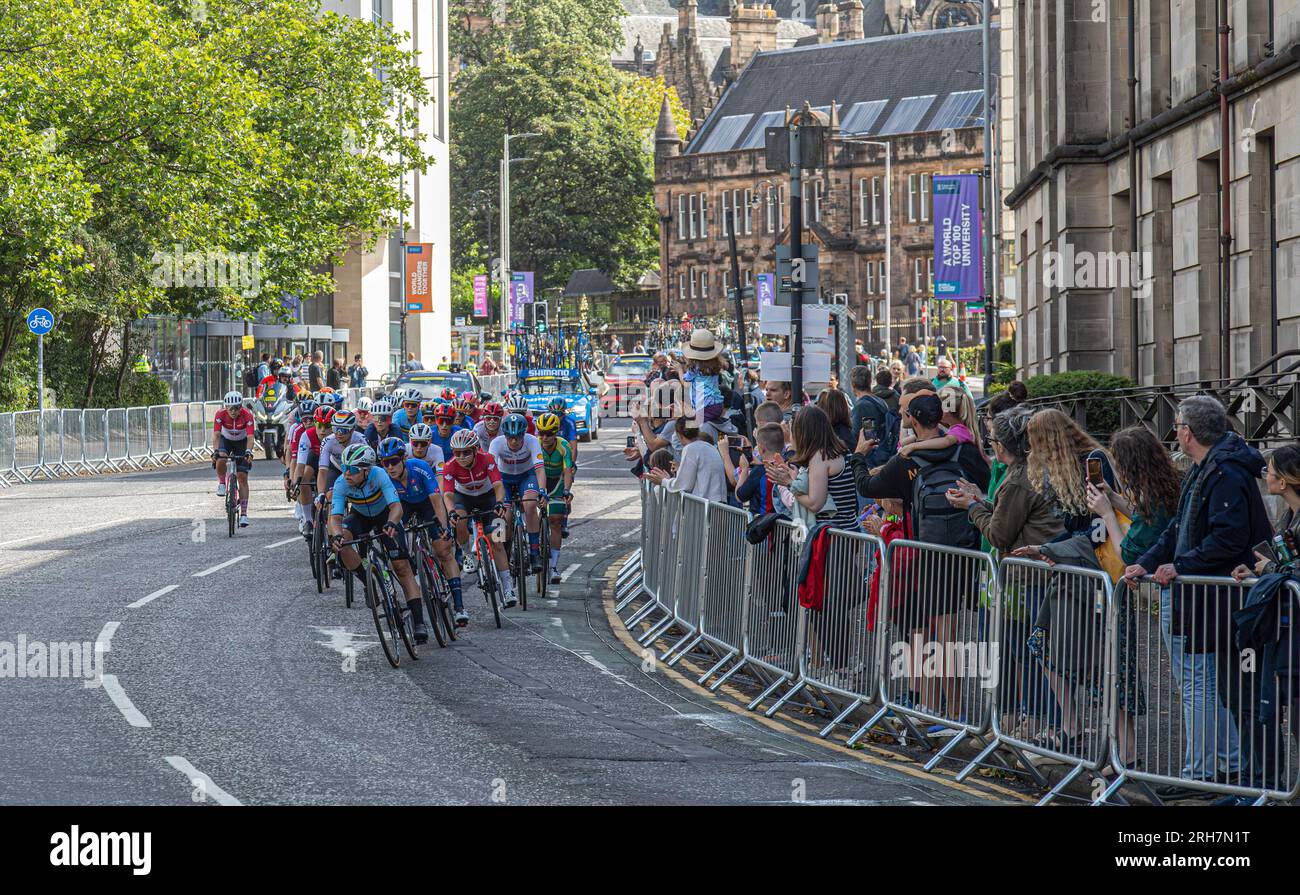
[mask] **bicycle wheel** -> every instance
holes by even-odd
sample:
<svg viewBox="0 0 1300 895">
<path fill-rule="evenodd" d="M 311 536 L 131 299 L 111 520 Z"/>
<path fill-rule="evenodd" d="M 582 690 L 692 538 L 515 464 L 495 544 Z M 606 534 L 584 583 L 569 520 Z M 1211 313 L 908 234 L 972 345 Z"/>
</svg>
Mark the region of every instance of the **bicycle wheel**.
<svg viewBox="0 0 1300 895">
<path fill-rule="evenodd" d="M 350 609 L 353 605 L 354 599 L 354 593 L 355 575 L 345 567 L 343 571 L 344 577 L 345 607 Z"/>
<path fill-rule="evenodd" d="M 430 579 L 433 585 L 434 604 L 445 633 L 449 642 L 456 640 L 455 626 L 450 585 L 438 559 L 430 553 L 427 557 Z"/>
<path fill-rule="evenodd" d="M 421 591 L 421 600 L 428 618 L 427 624 L 431 628 L 439 646 L 446 647 L 446 641 L 443 626 L 437 606 L 438 602 L 432 577 L 431 566 L 432 560 L 426 548 L 423 536 L 417 536 L 414 540 L 415 551 L 412 558 L 417 574 L 417 578 Z"/>
<path fill-rule="evenodd" d="M 234 538 L 237 523 L 238 497 L 238 483 L 237 476 L 233 474 L 228 474 L 227 481 L 226 507 L 228 523 L 228 537 Z"/>
<path fill-rule="evenodd" d="M 321 520 L 321 513 L 316 510 L 312 537 L 313 571 L 318 592 L 323 594 L 328 582 L 329 571 L 328 567 L 329 557 L 329 551 L 325 536 L 325 528 Z"/>
<path fill-rule="evenodd" d="M 375 564 L 371 562 L 362 564 L 366 574 L 365 590 L 367 602 L 371 609 L 378 637 L 386 657 L 392 667 L 397 668 L 400 663 L 395 634 L 387 624 L 387 607 L 391 601 L 385 592 L 387 584 Z"/>
<path fill-rule="evenodd" d="M 539 515 L 539 540 L 541 567 L 536 578 L 536 588 L 538 599 L 546 600 L 549 577 L 551 548 L 549 520 L 544 498 Z"/>
<path fill-rule="evenodd" d="M 486 540 L 480 540 L 478 544 L 480 573 L 483 589 L 493 613 L 495 624 L 498 629 L 502 627 L 500 608 L 500 602 L 501 584 L 491 551 Z"/>
<path fill-rule="evenodd" d="M 513 536 L 511 540 L 512 552 L 510 567 L 521 607 L 526 609 L 527 591 L 527 580 L 529 568 L 529 553 L 527 543 L 527 534 L 520 514 L 516 514 Z"/>
<path fill-rule="evenodd" d="M 311 571 L 314 582 L 319 574 L 319 555 L 316 544 L 317 531 L 313 525 L 312 535 L 307 541 Z"/>
<path fill-rule="evenodd" d="M 387 621 L 396 638 L 400 638 L 411 659 L 418 660 L 419 656 L 414 640 L 413 623 L 410 611 L 406 603 L 405 594 L 390 567 L 385 567 L 384 571 L 388 577 L 385 588 L 389 601 L 386 611 Z"/>
</svg>

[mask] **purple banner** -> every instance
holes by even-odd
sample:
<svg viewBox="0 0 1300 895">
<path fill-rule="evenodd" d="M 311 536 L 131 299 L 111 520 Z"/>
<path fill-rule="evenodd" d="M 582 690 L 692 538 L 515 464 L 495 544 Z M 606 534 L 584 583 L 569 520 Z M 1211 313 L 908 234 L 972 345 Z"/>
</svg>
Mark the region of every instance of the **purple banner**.
<svg viewBox="0 0 1300 895">
<path fill-rule="evenodd" d="M 473 294 L 474 298 L 473 311 L 473 316 L 482 317 L 488 315 L 488 275 L 476 275 L 473 280 Z"/>
<path fill-rule="evenodd" d="M 530 271 L 521 271 L 511 273 L 510 315 L 511 319 L 511 325 L 522 325 L 525 318 L 524 306 L 533 302 L 534 273 Z"/>
<path fill-rule="evenodd" d="M 982 284 L 983 276 L 981 216 L 979 204 L 980 176 L 975 174 L 934 176 L 932 184 L 934 235 L 934 296 L 941 299 L 967 301 L 980 299 L 983 293 Z"/>
<path fill-rule="evenodd" d="M 774 274 L 767 273 L 765 274 L 759 274 L 755 277 L 757 302 L 759 310 L 760 308 L 774 304 Z"/>
</svg>

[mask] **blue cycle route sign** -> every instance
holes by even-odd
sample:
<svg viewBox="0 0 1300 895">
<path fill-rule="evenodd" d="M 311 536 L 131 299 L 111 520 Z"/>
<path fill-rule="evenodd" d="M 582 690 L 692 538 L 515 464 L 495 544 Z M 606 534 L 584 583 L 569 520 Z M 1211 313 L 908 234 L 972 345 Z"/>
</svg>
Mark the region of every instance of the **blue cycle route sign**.
<svg viewBox="0 0 1300 895">
<path fill-rule="evenodd" d="M 30 312 L 27 318 L 27 325 L 30 331 L 35 335 L 42 336 L 51 332 L 54 326 L 54 319 L 52 314 L 48 309 L 42 308 L 37 308 Z"/>
</svg>

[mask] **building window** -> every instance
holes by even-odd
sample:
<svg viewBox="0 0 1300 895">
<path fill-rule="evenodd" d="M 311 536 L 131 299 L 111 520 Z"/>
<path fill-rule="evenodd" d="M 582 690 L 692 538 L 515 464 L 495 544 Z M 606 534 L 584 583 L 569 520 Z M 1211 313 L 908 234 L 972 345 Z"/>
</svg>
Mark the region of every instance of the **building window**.
<svg viewBox="0 0 1300 895">
<path fill-rule="evenodd" d="M 707 193 L 701 193 L 699 196 L 699 206 L 700 234 L 702 238 L 707 238 L 709 234 L 707 211 Z"/>
<path fill-rule="evenodd" d="M 924 276 L 924 258 L 916 257 L 913 262 L 914 271 L 914 292 L 919 293 L 923 292 Z"/>
<path fill-rule="evenodd" d="M 857 185 L 858 197 L 858 222 L 859 226 L 866 226 L 870 221 L 868 210 L 867 178 L 860 178 Z"/>
<path fill-rule="evenodd" d="M 752 190 L 747 188 L 744 192 L 744 231 L 746 235 L 752 234 Z"/>
<path fill-rule="evenodd" d="M 879 289 L 881 294 L 887 294 L 889 291 L 888 284 L 886 263 L 883 261 L 878 262 L 878 273 Z"/>
<path fill-rule="evenodd" d="M 923 173 L 920 177 L 921 202 L 920 209 L 920 220 L 924 222 L 929 222 L 931 215 L 931 197 L 932 175 Z"/>
<path fill-rule="evenodd" d="M 678 277 L 678 293 L 679 301 L 685 302 L 687 296 L 686 273 L 682 272 L 679 272 Z"/>
<path fill-rule="evenodd" d="M 926 290 L 927 294 L 933 294 L 934 264 L 934 260 L 933 256 L 929 256 L 928 261 L 927 284 Z"/>
<path fill-rule="evenodd" d="M 727 190 L 723 190 L 721 194 L 721 231 L 724 238 L 730 236 L 730 230 L 729 223 L 731 212 L 731 191 Z"/>
<path fill-rule="evenodd" d="M 731 288 L 730 277 L 730 271 L 724 269 L 722 276 L 723 278 L 724 296 L 728 294 Z"/>
<path fill-rule="evenodd" d="M 752 285 L 752 270 L 747 268 L 744 272 L 744 285 L 747 287 Z"/>
<path fill-rule="evenodd" d="M 690 297 L 693 301 L 697 296 L 697 268 L 691 267 L 689 270 L 690 292 Z"/>
<path fill-rule="evenodd" d="M 916 222 L 918 219 L 918 200 L 919 186 L 917 182 L 917 174 L 908 175 L 908 222 Z"/>
<path fill-rule="evenodd" d="M 878 225 L 882 222 L 883 208 L 882 182 L 880 177 L 873 177 L 871 180 L 871 220 L 874 225 Z"/>
<path fill-rule="evenodd" d="M 772 235 L 776 230 L 777 200 L 772 186 L 765 187 L 765 232 Z"/>
<path fill-rule="evenodd" d="M 873 262 L 868 262 L 865 269 L 865 294 L 875 294 L 875 266 Z"/>
<path fill-rule="evenodd" d="M 689 217 L 688 235 L 691 240 L 697 238 L 698 232 L 697 213 L 698 215 L 698 197 L 693 194 L 688 197 Z"/>
<path fill-rule="evenodd" d="M 709 269 L 704 267 L 700 272 L 700 297 L 703 299 L 708 299 Z"/>
<path fill-rule="evenodd" d="M 686 237 L 686 221 L 687 217 L 686 204 L 686 198 L 685 194 L 678 194 L 678 201 L 677 228 L 677 236 L 678 240 L 684 240 Z"/>
</svg>

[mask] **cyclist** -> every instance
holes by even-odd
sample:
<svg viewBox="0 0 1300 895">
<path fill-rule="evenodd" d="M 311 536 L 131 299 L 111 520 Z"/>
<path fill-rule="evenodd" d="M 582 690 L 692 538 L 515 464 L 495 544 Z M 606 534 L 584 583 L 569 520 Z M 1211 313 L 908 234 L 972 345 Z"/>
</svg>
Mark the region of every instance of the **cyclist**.
<svg viewBox="0 0 1300 895">
<path fill-rule="evenodd" d="M 489 444 L 499 433 L 501 421 L 504 415 L 504 411 L 500 404 L 491 401 L 483 406 L 480 415 L 480 419 L 475 425 L 473 429 L 481 444 Z"/>
<path fill-rule="evenodd" d="M 371 422 L 364 432 L 367 442 L 373 449 L 377 449 L 378 443 L 388 436 L 398 434 L 392 425 L 394 407 L 388 399 L 380 399 L 372 404 L 370 410 Z"/>
<path fill-rule="evenodd" d="M 573 481 L 575 473 L 575 464 L 570 442 L 558 434 L 561 430 L 562 422 L 557 414 L 549 412 L 541 415 L 537 422 L 538 438 L 541 447 L 546 480 L 550 485 L 548 505 L 548 535 L 551 547 L 551 567 L 549 571 L 551 584 L 560 584 L 560 551 L 568 516 L 571 510 Z"/>
<path fill-rule="evenodd" d="M 317 470 L 322 441 L 330 433 L 330 425 L 334 411 L 332 407 L 322 405 L 317 407 L 313 420 L 313 425 L 306 427 L 300 438 L 297 453 L 299 481 L 299 502 L 302 506 L 305 517 L 303 529 L 304 535 L 310 535 L 313 527 L 311 508 L 314 488 L 317 478 Z"/>
<path fill-rule="evenodd" d="M 214 467 L 218 478 L 217 496 L 222 497 L 226 496 L 227 480 L 227 456 L 233 453 L 244 453 L 235 463 L 239 493 L 240 527 L 247 527 L 249 523 L 247 514 L 249 487 L 247 477 L 252 465 L 249 447 L 254 436 L 255 424 L 252 412 L 243 405 L 243 397 L 240 392 L 232 390 L 224 396 L 222 409 L 216 413 L 212 446 Z"/>
<path fill-rule="evenodd" d="M 455 410 L 453 405 L 447 404 L 441 404 L 435 412 L 434 419 L 435 427 L 431 434 L 432 442 L 441 449 L 444 457 L 449 457 L 451 453 L 451 440 L 454 434 L 464 428 L 455 424 Z"/>
<path fill-rule="evenodd" d="M 541 495 L 546 492 L 546 477 L 541 446 L 536 437 L 527 433 L 527 423 L 521 414 L 511 414 L 502 421 L 500 434 L 490 444 L 489 451 L 495 458 L 509 501 L 519 495 L 524 508 L 531 567 L 534 573 L 541 568 L 540 549 L 540 519 L 537 503 Z"/>
<path fill-rule="evenodd" d="M 289 430 L 287 443 L 288 447 L 285 452 L 286 474 L 289 481 L 295 483 L 299 482 L 298 444 L 306 428 L 313 425 L 313 418 L 317 405 L 315 399 L 309 395 L 298 403 L 296 420 Z M 303 504 L 295 500 L 294 505 L 294 516 L 298 520 L 300 532 L 306 520 Z"/>
<path fill-rule="evenodd" d="M 455 623 L 459 628 L 468 625 L 469 617 L 464 608 L 460 572 L 451 548 L 452 529 L 448 520 L 446 508 L 439 493 L 438 476 L 429 464 L 420 459 L 407 456 L 407 445 L 398 438 L 390 437 L 381 442 L 378 459 L 388 474 L 402 503 L 405 520 L 423 523 L 436 522 L 429 532 L 433 551 L 443 570 L 452 594 Z"/>
<path fill-rule="evenodd" d="M 357 429 L 364 435 L 366 434 L 372 421 L 371 413 L 374 403 L 371 398 L 365 397 L 361 397 L 358 401 L 355 411 L 357 422 Z"/>
<path fill-rule="evenodd" d="M 352 411 L 340 410 L 334 412 L 330 420 L 331 434 L 323 440 L 319 450 L 317 484 L 318 503 L 328 502 L 336 481 L 342 471 L 341 457 L 345 448 L 353 444 L 366 444 L 365 438 L 357 429 L 356 417 Z"/>
<path fill-rule="evenodd" d="M 424 623 L 419 589 L 415 580 L 402 527 L 403 509 L 400 499 L 388 474 L 376 466 L 375 452 L 364 442 L 346 447 L 341 456 L 343 483 L 334 489 L 329 526 L 332 542 L 344 565 L 356 575 L 364 586 L 364 576 L 359 555 L 349 544 L 356 536 L 383 531 L 382 542 L 392 563 L 393 570 L 401 584 L 412 617 L 414 633 L 418 642 L 427 640 L 427 629 Z"/>
<path fill-rule="evenodd" d="M 535 435 L 535 424 L 529 409 L 526 397 L 521 393 L 514 393 L 507 398 L 504 409 L 507 414 L 517 413 L 524 417 L 526 421 L 528 434 Z"/>
<path fill-rule="evenodd" d="M 414 390 L 407 390 L 402 396 L 400 400 L 401 407 L 393 414 L 392 425 L 398 430 L 397 434 L 404 439 L 409 438 L 409 430 L 412 425 L 425 421 L 421 414 L 421 400 L 418 392 Z"/>
<path fill-rule="evenodd" d="M 433 444 L 433 429 L 425 423 L 418 423 L 411 427 L 409 443 L 411 456 L 428 464 L 439 475 L 446 460 L 446 456 L 440 444 Z"/>
<path fill-rule="evenodd" d="M 475 414 L 478 410 L 478 398 L 471 392 L 464 392 L 459 397 L 455 405 L 458 414 L 457 423 L 463 427 L 473 429 L 476 424 Z"/>
<path fill-rule="evenodd" d="M 438 398 L 443 403 L 450 404 L 454 404 L 457 398 L 457 394 L 453 388 L 449 387 L 445 387 L 439 394 Z"/>
<path fill-rule="evenodd" d="M 480 450 L 479 442 L 471 430 L 460 430 L 451 438 L 452 458 L 445 464 L 442 480 L 443 499 L 456 528 L 456 539 L 465 556 L 464 574 L 474 574 L 476 566 L 472 550 L 468 547 L 469 533 L 466 519 L 471 512 L 493 512 L 500 518 L 508 511 L 504 487 L 493 455 Z M 517 604 L 503 543 L 495 538 L 489 538 L 490 548 L 502 587 L 502 603 L 507 609 Z"/>
</svg>

